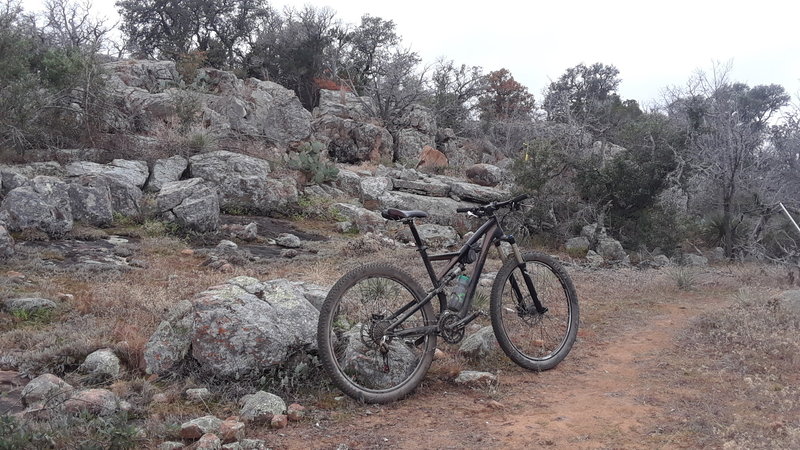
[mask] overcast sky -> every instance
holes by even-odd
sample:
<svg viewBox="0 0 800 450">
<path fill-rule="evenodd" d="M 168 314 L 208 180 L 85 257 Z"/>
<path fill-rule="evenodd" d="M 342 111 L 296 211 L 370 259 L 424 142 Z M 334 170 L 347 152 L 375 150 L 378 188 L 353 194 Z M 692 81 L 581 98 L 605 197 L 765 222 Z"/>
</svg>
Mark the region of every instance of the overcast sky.
<svg viewBox="0 0 800 450">
<path fill-rule="evenodd" d="M 461 64 L 482 66 L 487 73 L 505 67 L 541 101 L 541 91 L 568 68 L 583 62 L 613 64 L 619 69 L 622 82 L 619 90 L 622 97 L 635 99 L 646 105 L 658 100 L 665 86 L 683 85 L 697 69 L 709 70 L 714 61 L 733 62 L 733 80 L 751 84 L 781 84 L 795 99 L 800 89 L 800 3 L 792 0 L 728 1 L 710 0 L 672 0 L 663 2 L 619 0 L 520 1 L 494 0 L 475 2 L 440 0 L 272 0 L 271 5 L 278 9 L 286 5 L 301 7 L 306 4 L 331 7 L 343 23 L 359 24 L 361 15 L 368 14 L 394 21 L 404 44 L 420 54 L 427 65 L 441 56 Z M 97 11 L 115 20 L 116 16 L 112 1 L 93 0 Z M 22 0 L 27 9 L 37 10 L 41 0 Z"/>
</svg>

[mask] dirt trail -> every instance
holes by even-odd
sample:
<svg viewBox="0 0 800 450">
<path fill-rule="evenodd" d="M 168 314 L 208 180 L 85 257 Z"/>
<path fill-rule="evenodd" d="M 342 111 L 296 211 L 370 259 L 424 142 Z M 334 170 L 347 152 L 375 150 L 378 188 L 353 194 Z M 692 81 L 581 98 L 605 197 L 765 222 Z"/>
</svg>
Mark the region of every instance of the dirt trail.
<svg viewBox="0 0 800 450">
<path fill-rule="evenodd" d="M 657 437 L 660 420 L 670 412 L 661 406 L 675 388 L 652 374 L 659 368 L 660 354 L 674 346 L 677 335 L 692 317 L 721 306 L 724 301 L 711 299 L 701 304 L 675 299 L 668 304 L 661 303 L 639 320 L 623 320 L 617 333 L 603 342 L 589 331 L 579 342 L 572 354 L 554 370 L 538 374 L 507 365 L 499 371 L 500 387 L 494 392 L 461 388 L 432 374 L 419 390 L 408 399 L 389 406 L 354 406 L 334 420 L 297 426 L 277 435 L 265 436 L 270 444 L 278 448 L 336 448 L 344 444 L 349 448 L 621 448 L 651 448 L 665 445 Z"/>
</svg>

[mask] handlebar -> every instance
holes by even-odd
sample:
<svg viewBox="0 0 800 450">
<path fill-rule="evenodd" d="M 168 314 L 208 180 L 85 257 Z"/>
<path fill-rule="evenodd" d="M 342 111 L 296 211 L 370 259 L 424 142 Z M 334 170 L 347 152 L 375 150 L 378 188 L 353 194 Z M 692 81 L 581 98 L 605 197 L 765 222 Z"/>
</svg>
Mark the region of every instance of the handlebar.
<svg viewBox="0 0 800 450">
<path fill-rule="evenodd" d="M 467 213 L 471 212 L 477 216 L 485 216 L 494 213 L 497 209 L 509 206 L 514 209 L 518 204 L 530 197 L 526 194 L 521 194 L 509 200 L 498 202 L 494 202 L 481 206 L 469 208 L 457 208 L 455 212 L 462 213 Z"/>
</svg>

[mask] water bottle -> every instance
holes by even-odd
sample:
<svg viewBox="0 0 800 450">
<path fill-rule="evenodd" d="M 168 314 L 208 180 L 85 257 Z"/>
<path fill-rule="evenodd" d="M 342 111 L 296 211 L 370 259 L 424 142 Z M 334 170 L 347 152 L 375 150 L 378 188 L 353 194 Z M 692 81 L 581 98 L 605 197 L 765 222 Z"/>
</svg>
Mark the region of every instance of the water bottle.
<svg viewBox="0 0 800 450">
<path fill-rule="evenodd" d="M 448 308 L 451 310 L 458 311 L 464 303 L 467 290 L 470 279 L 470 277 L 462 274 L 457 278 L 457 282 L 452 292 L 448 302 Z"/>
</svg>

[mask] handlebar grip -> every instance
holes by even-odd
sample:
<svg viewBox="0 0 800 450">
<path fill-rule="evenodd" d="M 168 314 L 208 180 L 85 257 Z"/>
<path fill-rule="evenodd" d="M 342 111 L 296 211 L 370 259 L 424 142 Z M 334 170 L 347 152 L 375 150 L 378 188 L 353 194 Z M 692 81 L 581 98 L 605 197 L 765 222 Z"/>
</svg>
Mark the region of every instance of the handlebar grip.
<svg viewBox="0 0 800 450">
<path fill-rule="evenodd" d="M 469 212 L 473 210 L 473 208 L 457 208 L 456 211 L 458 213 L 464 213 Z"/>
</svg>

